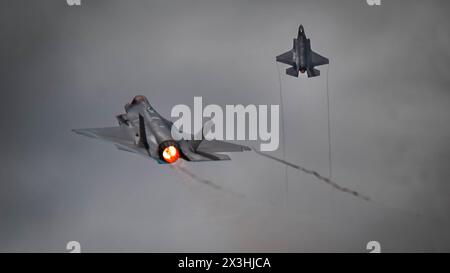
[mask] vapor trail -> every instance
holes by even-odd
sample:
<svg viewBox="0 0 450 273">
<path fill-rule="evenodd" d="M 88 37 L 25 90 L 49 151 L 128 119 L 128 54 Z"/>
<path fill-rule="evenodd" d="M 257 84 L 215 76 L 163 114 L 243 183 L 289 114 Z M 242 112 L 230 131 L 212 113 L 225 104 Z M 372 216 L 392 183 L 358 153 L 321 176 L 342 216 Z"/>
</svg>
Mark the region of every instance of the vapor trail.
<svg viewBox="0 0 450 273">
<path fill-rule="evenodd" d="M 366 201 L 371 201 L 370 198 L 361 194 L 356 191 L 346 188 L 327 178 L 319 174 L 318 172 L 310 170 L 294 164 L 278 158 L 261 152 L 253 147 L 252 147 L 255 152 L 260 155 L 265 157 L 276 161 L 298 170 L 307 174 L 311 175 L 324 182 L 330 185 L 336 189 L 342 192 L 345 192 L 351 194 L 356 197 Z"/>
<path fill-rule="evenodd" d="M 278 62 L 275 62 L 277 67 L 278 77 L 279 89 L 280 105 L 281 119 L 282 141 L 282 149 L 283 161 L 286 157 L 286 140 L 285 129 L 285 125 L 284 120 L 285 122 L 284 113 L 284 101 L 283 97 L 281 75 L 280 71 L 279 64 Z M 286 201 L 286 205 L 288 205 L 289 190 L 289 186 L 288 169 L 286 165 L 285 167 L 285 173 L 284 171 L 285 179 L 285 189 Z"/>
</svg>

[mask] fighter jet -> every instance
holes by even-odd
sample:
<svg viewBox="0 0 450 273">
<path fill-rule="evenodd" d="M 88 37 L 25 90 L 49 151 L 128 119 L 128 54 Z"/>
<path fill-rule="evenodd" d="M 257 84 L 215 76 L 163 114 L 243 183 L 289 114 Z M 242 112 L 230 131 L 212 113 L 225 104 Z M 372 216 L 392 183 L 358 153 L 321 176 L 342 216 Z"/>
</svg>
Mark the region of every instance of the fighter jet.
<svg viewBox="0 0 450 273">
<path fill-rule="evenodd" d="M 320 71 L 314 68 L 318 66 L 329 64 L 329 60 L 326 58 L 312 51 L 310 39 L 307 38 L 304 29 L 303 25 L 300 25 L 297 38 L 293 40 L 293 49 L 287 52 L 276 57 L 276 61 L 293 66 L 287 69 L 286 70 L 286 74 L 291 76 L 298 77 L 300 71 L 303 75 L 307 71 L 308 78 L 320 76 Z"/>
<path fill-rule="evenodd" d="M 176 162 L 179 158 L 189 161 L 209 161 L 230 160 L 229 156 L 222 154 L 217 154 L 223 152 L 238 152 L 251 150 L 249 147 L 216 140 L 206 140 L 203 136 L 203 131 L 198 133 L 202 136 L 196 138 L 192 135 L 188 138 L 176 141 L 172 136 L 172 122 L 162 117 L 150 104 L 146 97 L 140 95 L 133 98 L 131 103 L 125 105 L 125 113 L 116 116 L 119 126 L 114 127 L 72 130 L 76 133 L 86 136 L 111 142 L 120 150 L 138 154 L 155 160 L 161 164 L 170 164 Z"/>
</svg>

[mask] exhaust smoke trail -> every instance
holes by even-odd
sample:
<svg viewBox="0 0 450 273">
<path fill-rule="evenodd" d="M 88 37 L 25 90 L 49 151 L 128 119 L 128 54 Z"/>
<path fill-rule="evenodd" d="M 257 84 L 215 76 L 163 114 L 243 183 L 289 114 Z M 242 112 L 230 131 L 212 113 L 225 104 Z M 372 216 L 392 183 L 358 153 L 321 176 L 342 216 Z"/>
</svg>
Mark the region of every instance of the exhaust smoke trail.
<svg viewBox="0 0 450 273">
<path fill-rule="evenodd" d="M 339 185 L 335 182 L 321 175 L 317 172 L 312 170 L 307 169 L 289 162 L 261 152 L 253 147 L 252 147 L 255 152 L 256 153 L 262 156 L 276 161 L 300 171 L 307 174 L 311 175 L 324 182 L 330 185 L 339 191 L 351 194 L 356 197 L 361 199 L 365 201 L 370 201 L 372 200 L 368 197 L 363 195 L 358 192 Z"/>
<path fill-rule="evenodd" d="M 231 194 L 241 198 L 245 198 L 245 195 L 229 190 L 228 190 L 217 184 L 207 179 L 200 177 L 189 170 L 179 164 L 173 164 L 169 166 L 180 173 L 181 173 L 185 175 L 191 179 L 199 183 L 210 187 L 216 190 L 217 190 Z"/>
</svg>

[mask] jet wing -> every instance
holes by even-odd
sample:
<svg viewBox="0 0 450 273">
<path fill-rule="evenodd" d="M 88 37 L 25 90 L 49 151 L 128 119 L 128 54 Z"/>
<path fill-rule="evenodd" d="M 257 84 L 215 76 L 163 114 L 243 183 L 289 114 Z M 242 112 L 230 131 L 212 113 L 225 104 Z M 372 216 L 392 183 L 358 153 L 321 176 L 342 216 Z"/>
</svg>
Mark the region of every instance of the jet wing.
<svg viewBox="0 0 450 273">
<path fill-rule="evenodd" d="M 327 64 L 329 64 L 329 59 L 326 58 L 318 54 L 313 51 L 311 51 L 311 58 L 312 66 L 319 66 Z"/>
<path fill-rule="evenodd" d="M 93 138 L 104 140 L 111 142 L 119 142 L 134 143 L 134 129 L 130 128 L 118 126 L 118 127 L 95 128 L 87 129 L 75 129 L 71 131 L 81 135 Z"/>
<path fill-rule="evenodd" d="M 276 57 L 276 61 L 279 62 L 290 65 L 294 64 L 293 63 L 293 50 L 291 50 L 287 52 L 280 55 Z"/>
<path fill-rule="evenodd" d="M 134 129 L 127 127 L 120 126 L 116 127 L 97 128 L 83 129 L 75 129 L 71 131 L 81 135 L 110 142 L 114 144 L 119 150 L 127 151 L 130 152 L 144 155 L 148 155 L 146 150 L 135 145 L 134 138 L 136 133 Z"/>
</svg>

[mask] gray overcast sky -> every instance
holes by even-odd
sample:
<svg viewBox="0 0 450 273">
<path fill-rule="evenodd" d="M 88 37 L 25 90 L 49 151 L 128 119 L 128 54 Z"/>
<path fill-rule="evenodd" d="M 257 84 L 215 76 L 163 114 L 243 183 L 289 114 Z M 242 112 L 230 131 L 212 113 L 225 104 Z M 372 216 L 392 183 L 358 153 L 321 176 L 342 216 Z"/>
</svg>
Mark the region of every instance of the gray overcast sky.
<svg viewBox="0 0 450 273">
<path fill-rule="evenodd" d="M 229 1 L 154 1 L 82 0 L 82 7 L 68 7 L 64 0 L 27 1 L 23 0 L 1 0 L 0 5 L 0 88 L 2 96 L 0 146 L 0 251 L 64 251 L 67 241 L 80 241 L 83 251 L 347 251 L 365 252 L 367 241 L 379 240 L 384 251 L 450 251 L 450 145 L 450 60 L 449 1 L 384 0 L 381 7 L 369 7 L 363 0 Z M 304 25 L 314 50 L 330 58 L 329 82 L 331 97 L 333 164 L 333 179 L 339 183 L 368 195 L 375 201 L 368 203 L 336 191 L 312 178 L 293 170 L 289 171 L 289 205 L 285 207 L 284 167 L 252 153 L 232 154 L 232 161 L 183 165 L 199 175 L 245 197 L 210 189 L 167 167 L 131 154 L 116 150 L 113 146 L 73 134 L 70 130 L 76 128 L 111 126 L 116 122 L 114 116 L 122 112 L 124 104 L 137 94 L 146 95 L 157 110 L 168 118 L 173 104 L 193 105 L 193 96 L 203 96 L 204 104 L 279 104 L 276 55 L 289 50 L 300 23 Z M 285 103 L 287 160 L 328 174 L 328 158 L 326 108 L 326 67 L 321 67 L 322 77 L 314 79 L 298 79 L 282 76 Z"/>
</svg>

